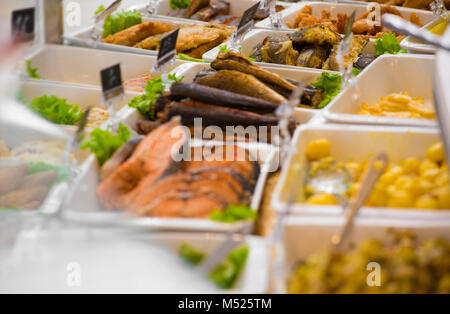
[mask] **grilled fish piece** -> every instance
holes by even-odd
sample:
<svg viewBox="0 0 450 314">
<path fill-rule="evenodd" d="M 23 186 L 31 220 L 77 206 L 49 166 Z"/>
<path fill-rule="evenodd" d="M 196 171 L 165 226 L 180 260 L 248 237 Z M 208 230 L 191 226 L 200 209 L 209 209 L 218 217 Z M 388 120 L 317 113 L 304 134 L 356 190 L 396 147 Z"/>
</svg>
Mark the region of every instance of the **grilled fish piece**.
<svg viewBox="0 0 450 314">
<path fill-rule="evenodd" d="M 159 50 L 159 42 L 162 37 L 163 39 L 164 34 L 160 34 L 152 36 L 151 36 L 145 39 L 134 46 L 135 48 L 139 48 L 149 50 Z"/>
<path fill-rule="evenodd" d="M 188 5 L 187 17 L 190 17 L 197 12 L 210 4 L 210 0 L 192 0 L 189 6 Z"/>
<path fill-rule="evenodd" d="M 322 46 L 308 46 L 301 50 L 298 58 L 295 64 L 298 66 L 321 69 L 323 64 L 327 58 L 329 53 L 329 49 Z"/>
<path fill-rule="evenodd" d="M 196 83 L 207 86 L 227 90 L 236 93 L 258 98 L 261 99 L 278 104 L 286 101 L 286 98 L 276 92 L 251 75 L 231 70 L 221 70 L 209 75 L 202 77 L 196 79 Z"/>
<path fill-rule="evenodd" d="M 354 63 L 357 62 L 359 56 L 369 41 L 368 37 L 361 35 L 354 35 L 352 41 L 352 45 L 348 54 L 344 58 L 344 65 L 347 69 L 348 66 L 353 66 Z M 323 69 L 328 70 L 339 71 L 339 64 L 336 58 L 339 47 L 339 43 L 336 43 L 333 47 L 332 51 L 323 66 Z"/>
<path fill-rule="evenodd" d="M 120 147 L 102 167 L 100 170 L 100 174 L 101 180 L 105 180 L 111 174 L 132 155 L 137 146 L 141 142 L 142 138 L 133 138 Z"/>
<path fill-rule="evenodd" d="M 271 102 L 252 97 L 231 92 L 194 83 L 182 83 L 176 82 L 171 85 L 170 92 L 170 100 L 180 100 L 186 98 L 190 98 L 194 100 L 201 101 L 210 104 L 245 110 L 261 113 L 273 113 L 278 106 Z"/>
<path fill-rule="evenodd" d="M 243 73 L 250 74 L 254 76 L 263 82 L 269 84 L 278 86 L 281 88 L 291 92 L 295 89 L 295 86 L 276 74 L 260 67 L 254 64 L 247 58 L 244 55 L 233 52 L 228 52 L 226 53 L 220 53 L 215 60 L 211 63 L 211 67 L 216 70 L 235 70 Z"/>
<path fill-rule="evenodd" d="M 261 61 L 271 63 L 291 65 L 295 65 L 299 52 L 293 48 L 293 43 L 287 35 L 278 35 L 274 36 L 269 36 L 264 39 L 263 43 L 263 47 L 261 47 L 259 52 L 261 56 Z M 255 51 L 251 54 L 254 55 Z"/>
<path fill-rule="evenodd" d="M 278 117 L 267 115 L 262 115 L 251 112 L 220 106 L 213 105 L 187 99 L 179 102 L 173 101 L 167 104 L 165 110 L 158 115 L 163 119 L 169 119 L 173 117 L 180 116 L 183 125 L 189 126 L 194 124 L 194 118 L 203 118 L 202 122 L 204 126 L 216 125 L 219 126 L 235 126 L 239 125 L 244 126 L 262 126 L 277 125 L 279 121 Z"/>
<path fill-rule="evenodd" d="M 227 15 L 229 12 L 230 8 L 230 4 L 224 1 L 220 0 L 211 0 L 209 6 L 206 7 L 198 11 L 193 15 L 189 18 L 196 20 L 205 21 L 210 21 L 214 16 L 219 15 Z"/>
<path fill-rule="evenodd" d="M 240 20 L 238 17 L 229 15 L 215 15 L 209 22 L 211 23 L 222 24 L 230 26 L 238 26 Z"/>
<path fill-rule="evenodd" d="M 166 22 L 145 22 L 131 27 L 115 34 L 110 35 L 101 41 L 107 43 L 126 46 L 130 47 L 134 46 L 145 39 L 151 36 L 164 33 L 169 32 L 175 29 L 172 25 Z"/>
<path fill-rule="evenodd" d="M 303 29 L 295 32 L 291 34 L 287 35 L 295 44 L 302 45 L 325 45 L 332 46 L 341 40 L 341 36 L 326 26 L 321 24 L 310 26 Z"/>
</svg>

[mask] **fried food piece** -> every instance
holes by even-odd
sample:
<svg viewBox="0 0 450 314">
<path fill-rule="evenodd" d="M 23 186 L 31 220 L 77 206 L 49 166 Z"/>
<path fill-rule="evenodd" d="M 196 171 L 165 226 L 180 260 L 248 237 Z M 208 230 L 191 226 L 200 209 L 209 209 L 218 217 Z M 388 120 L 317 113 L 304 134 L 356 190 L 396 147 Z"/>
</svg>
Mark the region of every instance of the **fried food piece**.
<svg viewBox="0 0 450 314">
<path fill-rule="evenodd" d="M 29 168 L 27 164 L 23 163 L 18 165 L 0 169 L 0 195 L 4 195 L 9 193 L 15 190 L 20 187 L 24 180 Z"/>
<path fill-rule="evenodd" d="M 58 173 L 54 171 L 46 171 L 27 176 L 20 187 L 20 189 L 32 188 L 32 187 L 41 185 L 45 186 L 49 186 L 55 182 L 55 181 L 58 177 Z"/>
<path fill-rule="evenodd" d="M 9 149 L 5 142 L 4 142 L 0 140 L 0 159 L 2 158 L 6 158 L 10 157 L 10 153 L 11 154 Z"/>
<path fill-rule="evenodd" d="M 329 49 L 321 46 L 309 46 L 302 49 L 296 62 L 297 67 L 298 66 L 321 69 L 323 64 L 326 60 L 328 55 Z"/>
<path fill-rule="evenodd" d="M 192 0 L 189 6 L 188 5 L 187 17 L 190 17 L 197 12 L 202 9 L 206 7 L 210 4 L 210 0 Z"/>
<path fill-rule="evenodd" d="M 20 189 L 2 196 L 0 196 L 0 207 L 5 208 L 17 208 L 21 209 L 22 207 L 27 205 L 33 202 L 42 202 L 46 197 L 49 191 L 49 187 L 44 185 L 38 185 L 40 186 L 35 186 L 27 188 Z"/>
<path fill-rule="evenodd" d="M 422 27 L 424 25 L 422 21 L 420 19 L 414 11 L 412 14 L 411 12 L 410 18 L 410 22 L 414 23 L 415 24 L 420 27 Z"/>
<path fill-rule="evenodd" d="M 366 36 L 358 35 L 353 35 L 352 46 L 348 54 L 344 58 L 344 67 L 352 66 L 358 60 L 359 56 L 362 52 L 369 41 L 369 40 Z M 339 48 L 339 42 L 333 46 L 332 52 L 324 64 L 322 69 L 328 70 L 339 71 L 339 64 L 337 60 L 336 61 L 337 52 Z"/>
<path fill-rule="evenodd" d="M 197 78 L 196 83 L 207 86 L 218 88 L 245 95 L 262 99 L 278 104 L 279 104 L 287 100 L 282 96 L 251 75 L 231 70 L 222 70 L 203 77 Z"/>
<path fill-rule="evenodd" d="M 341 40 L 341 36 L 327 26 L 320 24 L 316 24 L 318 25 L 311 26 L 299 31 L 293 33 L 288 35 L 288 36 L 293 42 L 297 44 L 316 45 L 327 45 L 332 46 Z"/>
<path fill-rule="evenodd" d="M 110 35 L 101 41 L 107 43 L 126 46 L 132 47 L 147 38 L 155 35 L 164 33 L 169 32 L 175 29 L 172 25 L 166 22 L 145 22 L 131 27 L 115 34 Z"/>
<path fill-rule="evenodd" d="M 276 35 L 274 36 L 269 36 L 264 39 L 263 44 L 259 51 L 261 57 L 261 61 L 271 63 L 291 65 L 295 65 L 299 52 L 293 48 L 293 44 L 290 38 L 286 35 Z M 258 45 L 255 49 L 259 49 Z"/>
<path fill-rule="evenodd" d="M 217 40 L 225 41 L 233 32 L 234 28 L 225 27 L 216 25 L 209 26 L 195 25 L 189 25 L 191 26 L 181 27 L 176 46 L 177 52 L 183 52 L 188 51 Z"/>
</svg>

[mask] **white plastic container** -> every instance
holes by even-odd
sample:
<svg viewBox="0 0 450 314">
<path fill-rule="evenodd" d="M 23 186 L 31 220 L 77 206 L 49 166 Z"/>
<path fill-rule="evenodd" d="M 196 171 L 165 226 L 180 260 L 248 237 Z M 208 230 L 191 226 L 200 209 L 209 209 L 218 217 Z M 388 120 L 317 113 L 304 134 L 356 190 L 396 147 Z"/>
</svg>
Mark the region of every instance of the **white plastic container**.
<svg viewBox="0 0 450 314">
<path fill-rule="evenodd" d="M 295 152 L 304 156 L 306 147 L 311 141 L 321 138 L 327 138 L 331 143 L 331 156 L 340 161 L 346 162 L 351 161 L 362 162 L 370 159 L 375 154 L 381 151 L 386 152 L 391 162 L 399 162 L 409 157 L 415 157 L 422 161 L 425 157 L 426 149 L 440 140 L 439 131 L 435 129 L 406 127 L 402 128 L 394 127 L 383 127 L 348 125 L 344 126 L 329 124 L 307 125 L 297 129 L 292 142 L 293 149 L 288 160 L 289 165 Z M 450 219 L 450 209 L 435 210 L 405 209 L 374 207 L 362 207 L 358 215 L 362 217 L 396 219 L 402 220 L 407 219 L 417 219 L 417 221 Z M 338 206 L 316 206 L 297 203 L 292 208 L 292 215 L 321 216 L 342 216 L 342 208 Z M 287 179 L 288 168 L 284 167 L 272 199 L 272 205 L 274 209 L 279 211 L 284 210 L 285 202 L 280 195 Z"/>
<path fill-rule="evenodd" d="M 124 81 L 138 77 L 149 72 L 157 56 L 148 56 L 117 52 L 88 49 L 70 46 L 54 45 L 46 45 L 26 58 L 31 61 L 32 67 L 38 69 L 38 73 L 43 80 L 55 81 L 87 85 L 101 86 L 100 77 L 100 71 L 110 66 L 120 63 L 121 67 L 122 78 Z M 186 62 L 181 60 L 177 60 L 170 66 L 170 70 Z"/>
<path fill-rule="evenodd" d="M 285 234 L 283 242 L 285 253 L 285 276 L 290 277 L 300 262 L 304 260 L 313 254 L 319 253 L 330 245 L 330 240 L 332 236 L 344 222 L 344 218 L 320 218 L 320 219 L 308 217 L 289 217 L 286 222 L 285 227 Z M 370 218 L 363 218 L 357 217 L 351 234 L 348 243 L 344 249 L 348 249 L 349 245 L 353 244 L 357 244 L 365 240 L 376 238 L 386 245 L 391 244 L 393 239 L 388 233 L 388 228 L 392 228 L 393 232 L 411 231 L 416 237 L 419 242 L 425 241 L 434 238 L 440 238 L 450 241 L 450 225 L 448 221 L 438 221 L 434 222 L 407 220 L 386 220 Z"/>
<path fill-rule="evenodd" d="M 281 34 L 289 34 L 294 32 L 294 30 L 290 31 L 277 31 L 265 29 L 260 29 L 251 31 L 247 34 L 242 42 L 241 47 L 241 51 L 245 56 L 250 56 L 255 46 L 263 42 L 266 37 L 270 35 Z M 226 46 L 230 47 L 230 42 L 228 41 L 207 52 L 203 55 L 203 59 L 206 60 L 211 61 L 215 59 L 220 50 L 219 49 L 220 46 Z M 279 64 L 260 62 L 255 62 L 255 64 L 262 65 L 269 67 L 285 68 L 296 69 L 306 69 L 311 70 L 311 68 L 300 67 L 296 66 Z M 371 40 L 369 42 L 363 50 L 363 53 L 375 53 L 374 42 L 375 41 Z M 327 70 L 315 69 L 322 72 Z M 327 72 L 333 72 L 332 70 Z"/>
<path fill-rule="evenodd" d="M 255 294 L 267 293 L 268 279 L 269 253 L 264 241 L 260 238 L 249 236 L 245 238 L 243 244 L 249 247 L 248 259 L 234 287 L 229 290 L 223 290 L 179 257 L 179 248 L 184 243 L 206 254 L 211 254 L 225 239 L 225 235 L 213 234 L 169 233 L 148 234 L 142 233 L 131 233 L 123 230 L 109 229 L 82 228 L 64 225 L 64 228 L 39 231 L 33 238 L 29 233 L 27 240 L 26 252 L 30 255 L 24 254 L 25 250 L 10 250 L 8 245 L 0 247 L 0 264 L 2 268 L 0 275 L 0 292 L 5 293 L 156 293 L 207 293 L 226 294 L 230 293 Z M 80 286 L 69 286 L 66 281 L 71 266 L 79 265 L 82 273 Z"/>
<path fill-rule="evenodd" d="M 74 85 L 62 83 L 36 80 L 30 80 L 28 81 L 22 81 L 19 86 L 19 91 L 20 95 L 26 103 L 30 103 L 35 98 L 45 95 L 51 96 L 53 95 L 58 97 L 67 99 L 67 103 L 72 104 L 78 104 L 82 110 L 86 110 L 90 106 L 99 107 L 102 94 L 102 92 L 100 88 L 89 86 Z M 119 110 L 127 104 L 136 95 L 128 93 L 125 93 L 123 99 L 119 101 L 116 110 Z"/>
<path fill-rule="evenodd" d="M 407 36 L 400 44 L 402 48 L 406 50 L 410 53 L 432 54 L 436 53 L 437 49 L 431 45 L 427 44 L 428 43 L 421 42 L 409 36 Z M 422 29 L 426 31 L 430 31 L 433 27 L 442 22 L 442 20 L 440 19 L 436 19 L 434 20 L 429 22 L 429 23 L 422 27 Z"/>
<path fill-rule="evenodd" d="M 283 22 L 292 24 L 302 8 L 308 5 L 312 7 L 312 12 L 314 16 L 320 17 L 322 10 L 328 10 L 331 14 L 332 17 L 336 17 L 338 13 L 344 13 L 350 16 L 354 10 L 356 13 L 355 18 L 358 18 L 369 10 L 369 2 L 364 5 L 358 4 L 352 4 L 336 3 L 312 1 L 303 1 L 303 2 L 294 4 L 289 8 L 281 12 L 280 12 Z M 424 25 L 430 22 L 433 18 L 433 12 L 428 11 L 399 7 L 395 7 L 402 15 L 405 19 L 409 21 L 410 15 L 414 12 Z M 265 19 L 257 24 L 256 26 L 262 28 L 271 28 L 270 19 Z"/>
<path fill-rule="evenodd" d="M 405 119 L 364 115 L 360 115 L 356 114 L 359 110 L 362 103 L 366 102 L 370 104 L 374 104 L 378 102 L 380 98 L 392 93 L 408 92 L 411 97 L 419 98 L 423 98 L 426 104 L 434 104 L 432 78 L 434 60 L 432 56 L 418 55 L 399 54 L 397 55 L 384 55 L 379 57 L 362 72 L 356 79 L 356 84 L 348 87 L 329 104 L 323 111 L 324 117 L 328 122 L 362 124 L 385 125 L 408 126 L 433 127 L 437 127 L 437 122 L 432 120 L 422 119 Z"/>
<path fill-rule="evenodd" d="M 70 220 L 89 224 L 114 225 L 124 226 L 138 229 L 157 230 L 196 231 L 225 232 L 237 230 L 250 222 L 225 223 L 221 223 L 206 219 L 168 218 L 139 217 L 131 216 L 122 211 L 107 211 L 103 209 L 96 196 L 96 189 L 99 182 L 99 171 L 97 163 L 93 154 L 82 166 L 81 173 L 70 196 L 70 201 L 67 209 L 64 214 Z M 256 143 L 246 143 L 240 142 L 235 145 L 248 149 L 253 156 L 255 156 L 260 166 L 261 171 L 255 186 L 250 206 L 257 212 L 263 195 L 265 183 L 269 172 L 277 171 L 278 163 L 278 158 L 277 149 L 272 145 Z M 201 143 L 200 141 L 192 140 L 191 147 L 198 147 L 222 144 L 219 142 L 209 142 Z"/>
</svg>

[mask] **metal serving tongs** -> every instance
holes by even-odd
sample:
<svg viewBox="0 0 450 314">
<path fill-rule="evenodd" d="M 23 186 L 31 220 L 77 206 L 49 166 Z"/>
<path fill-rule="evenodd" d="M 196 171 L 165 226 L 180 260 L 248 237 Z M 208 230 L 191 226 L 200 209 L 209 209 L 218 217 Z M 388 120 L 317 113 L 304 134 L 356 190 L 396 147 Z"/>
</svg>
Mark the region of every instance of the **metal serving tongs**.
<svg viewBox="0 0 450 314">
<path fill-rule="evenodd" d="M 354 219 L 373 189 L 379 178 L 384 171 L 388 163 L 388 158 L 385 152 L 379 152 L 371 161 L 367 171 L 361 183 L 361 187 L 354 199 L 350 200 L 344 210 L 345 220 L 344 224 L 341 227 L 331 238 L 331 245 L 334 250 L 339 250 L 351 232 Z"/>
<path fill-rule="evenodd" d="M 93 29 L 91 33 L 91 38 L 97 41 L 101 38 L 103 30 L 103 26 L 101 24 L 104 19 L 105 21 L 105 19 L 119 8 L 122 2 L 122 0 L 115 0 L 113 3 L 104 10 L 95 16 L 95 24 Z"/>
<path fill-rule="evenodd" d="M 427 43 L 431 45 L 445 50 L 450 52 L 450 41 L 447 41 L 429 31 L 420 28 L 414 24 L 406 21 L 398 16 L 391 14 L 383 14 L 381 18 L 381 22 L 384 27 L 391 29 L 401 34 L 408 35 L 416 39 Z"/>
</svg>

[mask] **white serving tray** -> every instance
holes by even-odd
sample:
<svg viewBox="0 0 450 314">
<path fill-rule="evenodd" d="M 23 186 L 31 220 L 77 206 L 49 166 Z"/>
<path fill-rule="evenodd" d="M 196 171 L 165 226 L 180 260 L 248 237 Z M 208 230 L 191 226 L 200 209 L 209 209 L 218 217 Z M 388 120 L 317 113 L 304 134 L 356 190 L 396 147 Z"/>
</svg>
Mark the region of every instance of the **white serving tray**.
<svg viewBox="0 0 450 314">
<path fill-rule="evenodd" d="M 92 25 L 82 30 L 62 36 L 66 44 L 82 47 L 97 49 L 113 51 L 120 52 L 124 52 L 136 54 L 140 54 L 153 56 L 157 56 L 158 51 L 150 50 L 118 45 L 106 43 L 102 43 L 101 41 L 96 41 L 92 39 L 90 35 L 93 28 Z M 171 19 L 154 17 L 148 18 L 143 16 L 142 21 L 145 22 L 151 21 L 160 22 L 166 22 L 174 25 L 175 26 L 180 26 L 184 24 L 190 24 L 208 25 L 208 23 L 200 22 L 193 23 L 190 19 L 188 23 L 184 23 L 183 21 Z"/>
<path fill-rule="evenodd" d="M 356 11 L 356 19 L 368 11 L 369 1 L 366 5 L 356 4 L 350 4 L 336 3 L 312 1 L 305 1 L 303 2 L 294 4 L 289 8 L 280 12 L 283 23 L 293 23 L 300 10 L 307 5 L 311 6 L 313 15 L 320 17 L 322 10 L 326 9 L 330 12 L 332 17 L 336 17 L 338 13 L 345 13 L 349 15 L 354 11 Z M 396 7 L 403 17 L 409 20 L 410 14 L 415 12 L 424 25 L 430 22 L 433 18 L 433 13 L 429 11 L 419 10 L 400 7 Z M 271 28 L 270 18 L 268 18 L 256 24 L 257 27 L 264 28 Z"/>
<path fill-rule="evenodd" d="M 285 276 L 290 277 L 297 266 L 299 262 L 303 261 L 313 254 L 317 254 L 328 247 L 332 236 L 344 222 L 344 218 L 333 218 L 289 217 L 285 223 L 283 244 L 285 253 Z M 389 227 L 395 232 L 409 231 L 416 235 L 418 241 L 425 241 L 434 238 L 440 238 L 450 241 L 450 225 L 449 221 L 439 221 L 433 222 L 425 221 L 403 220 L 392 220 L 357 217 L 351 234 L 348 242 L 344 249 L 348 249 L 350 244 L 357 244 L 365 240 L 376 238 L 386 245 L 391 244 L 393 239 L 387 232 Z"/>
<path fill-rule="evenodd" d="M 254 47 L 258 44 L 262 42 L 266 37 L 270 35 L 281 34 L 287 34 L 292 33 L 296 30 L 286 31 L 279 31 L 264 29 L 260 29 L 251 31 L 247 34 L 242 42 L 241 47 L 241 51 L 244 55 L 249 56 L 252 52 Z M 219 52 L 219 47 L 227 45 L 230 48 L 230 40 L 207 52 L 202 56 L 204 60 L 210 61 L 214 60 Z M 311 70 L 311 68 L 295 66 L 279 64 L 260 62 L 254 62 L 261 66 L 282 68 L 299 69 L 306 69 Z M 362 53 L 375 53 L 374 43 L 371 39 L 364 49 Z M 313 69 L 321 72 L 325 71 L 330 72 L 334 72 L 320 69 Z"/>
<path fill-rule="evenodd" d="M 437 49 L 434 47 L 426 43 L 421 42 L 409 36 L 407 36 L 400 44 L 402 48 L 406 50 L 410 53 L 432 54 L 436 53 Z M 442 21 L 441 19 L 435 19 L 422 27 L 423 30 L 425 30 L 429 31 L 436 25 Z"/>
<path fill-rule="evenodd" d="M 295 153 L 304 155 L 306 147 L 311 141 L 320 138 L 327 138 L 331 143 L 331 154 L 337 161 L 352 161 L 361 162 L 367 160 L 380 151 L 385 151 L 392 162 L 399 162 L 409 157 L 415 157 L 421 160 L 425 158 L 427 148 L 440 140 L 439 130 L 430 128 L 399 127 L 378 127 L 370 126 L 321 124 L 323 125 L 307 125 L 297 128 L 292 143 L 292 150 L 286 165 L 290 164 L 292 157 Z M 362 217 L 396 219 L 402 220 L 406 219 L 433 220 L 450 219 L 450 209 L 439 210 L 401 209 L 374 207 L 363 207 L 358 215 Z M 292 206 L 292 215 L 319 216 L 342 216 L 342 208 L 338 206 L 320 206 L 299 204 Z M 284 167 L 272 198 L 272 207 L 279 212 L 285 209 L 285 203 L 281 198 L 281 190 L 287 179 L 288 168 Z"/>
<path fill-rule="evenodd" d="M 107 211 L 103 209 L 96 196 L 96 189 L 99 182 L 99 171 L 97 162 L 95 156 L 91 155 L 87 161 L 81 166 L 81 173 L 78 178 L 71 193 L 69 205 L 64 214 L 66 218 L 72 221 L 93 224 L 110 225 L 116 225 L 139 229 L 155 230 L 198 231 L 221 232 L 235 231 L 250 223 L 248 222 L 239 222 L 230 224 L 217 222 L 207 219 L 161 218 L 131 216 L 122 211 Z M 260 174 L 255 186 L 250 206 L 256 211 L 258 211 L 262 198 L 265 184 L 268 174 L 278 169 L 278 150 L 273 146 L 268 144 L 239 142 L 235 145 L 248 149 L 252 155 L 256 157 L 260 167 Z M 191 147 L 198 147 L 223 144 L 223 142 L 211 141 L 202 142 L 197 140 L 191 140 Z"/>
<path fill-rule="evenodd" d="M 31 60 L 32 67 L 38 69 L 38 73 L 44 80 L 64 82 L 69 83 L 86 85 L 101 86 L 100 77 L 100 71 L 110 66 L 120 63 L 121 67 L 122 78 L 124 81 L 135 78 L 143 74 L 148 74 L 157 56 L 148 56 L 119 52 L 89 49 L 70 46 L 54 45 L 47 45 L 30 54 L 26 59 Z M 168 68 L 170 70 L 187 61 L 177 60 Z"/>
<path fill-rule="evenodd" d="M 422 119 L 405 119 L 364 115 L 360 115 L 356 114 L 363 102 L 367 102 L 370 104 L 378 103 L 379 98 L 394 92 L 408 92 L 410 96 L 424 98 L 426 104 L 434 104 L 432 78 L 434 61 L 433 56 L 419 55 L 397 54 L 399 55 L 384 55 L 379 57 L 362 72 L 356 79 L 356 85 L 352 85 L 347 88 L 331 102 L 323 111 L 323 117 L 330 122 L 343 123 L 384 125 L 407 126 L 434 127 L 438 126 L 436 121 Z"/>
<path fill-rule="evenodd" d="M 111 229 L 82 228 L 69 225 L 63 228 L 39 231 L 36 236 L 23 239 L 28 245 L 21 250 L 11 250 L 9 246 L 0 247 L 0 263 L 2 270 L 0 274 L 0 293 L 169 293 L 226 294 L 232 293 L 241 294 L 261 294 L 267 292 L 269 275 L 269 255 L 267 247 L 263 239 L 251 236 L 245 238 L 243 244 L 249 247 L 248 259 L 234 287 L 224 291 L 179 257 L 179 246 L 185 243 L 209 255 L 227 236 L 218 234 L 168 233 L 132 233 L 122 230 Z M 66 280 L 71 273 L 68 265 L 80 265 L 81 277 L 80 286 L 69 286 Z"/>
</svg>

